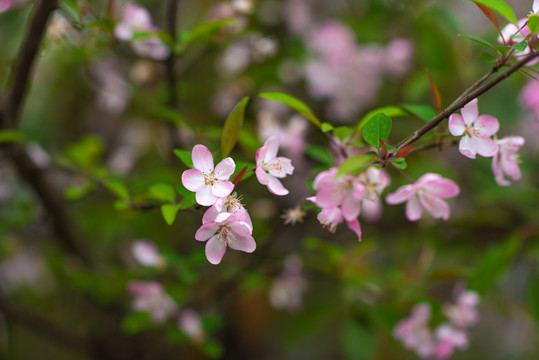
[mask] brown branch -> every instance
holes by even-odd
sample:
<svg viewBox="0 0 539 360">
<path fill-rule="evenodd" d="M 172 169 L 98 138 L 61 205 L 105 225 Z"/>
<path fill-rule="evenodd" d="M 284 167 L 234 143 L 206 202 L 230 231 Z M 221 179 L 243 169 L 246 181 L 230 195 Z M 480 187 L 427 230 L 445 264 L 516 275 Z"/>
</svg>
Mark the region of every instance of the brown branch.
<svg viewBox="0 0 539 360">
<path fill-rule="evenodd" d="M 168 91 L 168 99 L 167 103 L 169 107 L 176 109 L 180 108 L 179 107 L 178 91 L 177 87 L 178 83 L 175 71 L 176 56 L 172 50 L 169 57 L 165 61 L 165 73 Z M 177 27 L 177 13 L 179 0 L 167 0 L 165 5 L 166 13 L 166 20 L 165 29 L 169 34 L 175 45 L 177 41 L 176 31 Z M 174 124 L 167 122 L 166 125 L 168 135 L 171 149 L 171 153 L 174 148 L 180 147 L 180 140 L 177 128 Z"/>
<path fill-rule="evenodd" d="M 399 143 L 396 146 L 399 150 L 404 147 L 418 140 L 425 134 L 437 126 L 452 114 L 464 106 L 472 100 L 483 94 L 521 68 L 533 59 L 539 56 L 539 50 L 528 55 L 505 71 L 485 84 L 481 85 L 477 85 L 485 81 L 489 76 L 497 70 L 498 65 L 492 69 L 484 76 L 464 92 L 464 96 L 460 96 L 448 107 L 431 120 Z"/>
</svg>

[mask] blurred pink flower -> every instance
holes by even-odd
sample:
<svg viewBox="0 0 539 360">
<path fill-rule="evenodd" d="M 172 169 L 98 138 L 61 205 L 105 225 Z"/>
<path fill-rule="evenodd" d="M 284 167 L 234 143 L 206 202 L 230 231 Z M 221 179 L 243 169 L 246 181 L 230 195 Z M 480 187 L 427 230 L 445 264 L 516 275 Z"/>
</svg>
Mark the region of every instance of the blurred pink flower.
<svg viewBox="0 0 539 360">
<path fill-rule="evenodd" d="M 144 8 L 129 2 L 123 9 L 121 20 L 114 29 L 114 33 L 117 38 L 122 41 L 131 41 L 137 32 L 146 32 L 155 33 L 158 29 L 153 25 L 150 13 Z M 136 53 L 142 56 L 146 56 L 158 60 L 164 60 L 169 56 L 170 51 L 167 45 L 154 35 L 149 35 L 133 41 L 132 46 Z"/>
<path fill-rule="evenodd" d="M 437 359 L 446 359 L 452 356 L 455 348 L 465 349 L 468 345 L 468 340 L 467 335 L 464 331 L 453 328 L 452 325 L 444 324 L 439 326 L 436 330 L 434 354 L 432 355 Z"/>
<path fill-rule="evenodd" d="M 11 6 L 12 1 L 10 0 L 0 0 L 0 13 L 2 13 L 8 10 Z"/>
<path fill-rule="evenodd" d="M 414 306 L 409 317 L 398 322 L 393 331 L 393 336 L 402 341 L 404 346 L 409 349 L 413 350 L 422 358 L 427 358 L 432 356 L 435 349 L 435 345 L 432 333 L 428 326 L 431 315 L 431 309 L 430 304 L 422 303 Z"/>
<path fill-rule="evenodd" d="M 402 38 L 397 38 L 388 43 L 385 49 L 385 53 L 384 57 L 385 61 L 384 68 L 386 72 L 395 77 L 400 77 L 406 74 L 409 70 L 411 66 L 411 61 L 413 57 L 414 48 L 413 44 L 410 40 Z"/>
<path fill-rule="evenodd" d="M 297 310 L 302 307 L 303 301 L 302 296 L 307 287 L 307 283 L 302 273 L 302 260 L 296 255 L 289 255 L 284 262 L 284 271 L 274 280 L 269 294 L 270 304 L 277 309 L 285 309 L 291 311 Z"/>
<path fill-rule="evenodd" d="M 103 60 L 92 63 L 92 71 L 96 78 L 97 82 L 96 101 L 98 106 L 102 109 L 112 114 L 117 115 L 124 111 L 130 101 L 131 95 L 130 87 L 118 70 L 118 65 L 108 60 Z"/>
<path fill-rule="evenodd" d="M 519 95 L 519 99 L 521 104 L 526 108 L 531 111 L 532 111 L 537 121 L 539 122 L 539 79 L 533 79 L 527 83 L 521 91 Z"/>
<path fill-rule="evenodd" d="M 265 141 L 274 135 L 278 135 L 280 142 L 280 147 L 292 158 L 294 162 L 299 161 L 303 155 L 306 144 L 305 143 L 305 137 L 308 127 L 308 123 L 306 119 L 299 115 L 292 116 L 285 125 L 280 123 L 276 114 L 272 110 L 265 108 L 259 112 L 257 119 L 258 121 L 258 134 L 262 141 Z"/>
<path fill-rule="evenodd" d="M 444 312 L 451 322 L 453 326 L 460 329 L 468 327 L 476 324 L 479 318 L 479 315 L 476 308 L 480 300 L 479 295 L 475 291 L 469 290 L 460 293 L 456 301 L 456 304 L 449 304 L 444 307 Z"/>
<path fill-rule="evenodd" d="M 393 205 L 407 202 L 406 209 L 406 216 L 409 221 L 416 221 L 420 219 L 424 209 L 428 212 L 435 218 L 449 219 L 450 213 L 449 205 L 441 199 L 457 196 L 459 192 L 459 188 L 457 184 L 452 181 L 434 173 L 427 173 L 420 177 L 417 182 L 409 185 L 404 185 L 386 197 L 386 202 Z"/>
<path fill-rule="evenodd" d="M 528 18 L 522 18 L 517 21 L 517 25 L 510 23 L 508 24 L 501 30 L 500 35 L 497 40 L 502 45 L 509 46 L 513 46 L 525 40 L 530 33 L 530 31 L 527 25 Z M 522 57 L 530 53 L 533 50 L 528 44 L 523 51 L 514 50 L 513 57 Z M 539 60 L 534 58 L 533 60 L 529 61 L 527 65 L 532 65 L 536 64 Z"/>
<path fill-rule="evenodd" d="M 361 204 L 361 215 L 371 222 L 377 220 L 381 217 L 382 211 L 382 203 L 380 196 L 383 191 L 390 183 L 390 178 L 385 170 L 370 166 L 358 175 L 359 180 L 363 183 L 365 189 Z"/>
<path fill-rule="evenodd" d="M 148 240 L 142 239 L 134 241 L 131 248 L 133 256 L 138 263 L 144 266 L 148 266 L 159 267 L 163 265 L 165 261 L 159 253 L 157 248 L 155 244 Z"/>
<path fill-rule="evenodd" d="M 191 309 L 186 309 L 181 311 L 178 320 L 178 326 L 190 339 L 196 343 L 200 343 L 204 341 L 206 335 L 202 327 L 202 324 L 200 316 L 195 310 Z"/>
<path fill-rule="evenodd" d="M 217 215 L 213 221 L 205 222 L 197 231 L 194 238 L 199 241 L 207 241 L 206 246 L 206 256 L 209 262 L 213 264 L 219 264 L 226 251 L 227 247 L 249 253 L 252 253 L 256 248 L 256 243 L 252 236 L 252 227 L 244 221 L 241 214 L 234 214 L 223 212 Z"/>
<path fill-rule="evenodd" d="M 521 178 L 521 174 L 518 162 L 519 162 L 519 156 L 516 152 L 524 145 L 525 139 L 519 136 L 511 136 L 509 137 L 505 137 L 496 141 L 499 147 L 498 153 L 493 157 L 492 164 L 492 170 L 496 181 L 499 185 L 504 186 L 510 185 L 509 181 L 505 179 L 504 175 L 506 175 L 513 180 L 517 181 Z"/>
<path fill-rule="evenodd" d="M 132 281 L 128 283 L 128 290 L 134 297 L 132 305 L 133 309 L 137 311 L 147 311 L 150 315 L 151 319 L 156 323 L 163 323 L 166 319 L 177 311 L 177 307 L 174 301 L 164 290 L 161 284 L 155 281 Z"/>
<path fill-rule="evenodd" d="M 279 136 L 271 136 L 262 147 L 257 150 L 256 155 L 256 169 L 255 173 L 258 180 L 262 185 L 266 185 L 271 193 L 280 196 L 287 195 L 289 192 L 282 184 L 279 179 L 292 174 L 294 170 L 290 159 L 283 157 L 277 157 L 277 153 L 279 148 Z"/>
<path fill-rule="evenodd" d="M 449 119 L 449 130 L 453 136 L 459 136 L 463 135 L 459 143 L 459 149 L 460 153 L 474 160 L 477 154 L 487 157 L 492 157 L 498 152 L 498 146 L 494 140 L 489 137 L 493 135 L 498 131 L 499 127 L 498 120 L 492 116 L 488 115 L 479 115 L 478 110 L 477 99 L 474 99 L 464 106 L 461 110 L 462 115 L 456 114 L 452 114 Z"/>
<path fill-rule="evenodd" d="M 182 184 L 189 190 L 196 193 L 196 200 L 198 204 L 205 206 L 211 206 L 221 197 L 225 197 L 229 195 L 234 188 L 234 184 L 228 180 L 235 170 L 235 164 L 232 158 L 228 157 L 224 159 L 214 168 L 213 156 L 206 146 L 198 144 L 193 147 L 192 154 L 192 159 L 195 169 L 191 169 L 187 170 L 182 173 Z"/>
</svg>

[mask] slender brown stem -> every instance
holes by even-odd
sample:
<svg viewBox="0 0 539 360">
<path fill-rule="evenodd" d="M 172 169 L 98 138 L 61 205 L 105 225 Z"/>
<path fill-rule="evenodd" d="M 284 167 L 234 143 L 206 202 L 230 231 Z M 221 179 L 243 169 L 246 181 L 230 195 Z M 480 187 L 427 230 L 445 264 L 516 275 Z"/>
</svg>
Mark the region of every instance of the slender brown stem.
<svg viewBox="0 0 539 360">
<path fill-rule="evenodd" d="M 464 92 L 465 96 L 460 96 L 448 107 L 431 120 L 399 143 L 396 146 L 399 150 L 404 147 L 415 142 L 428 132 L 440 124 L 445 119 L 468 103 L 472 100 L 483 94 L 521 68 L 533 59 L 539 56 L 539 50 L 528 55 L 505 71 L 483 85 L 477 86 L 477 82 Z M 482 79 L 488 77 L 489 73 L 494 70 L 490 70 Z"/>
</svg>

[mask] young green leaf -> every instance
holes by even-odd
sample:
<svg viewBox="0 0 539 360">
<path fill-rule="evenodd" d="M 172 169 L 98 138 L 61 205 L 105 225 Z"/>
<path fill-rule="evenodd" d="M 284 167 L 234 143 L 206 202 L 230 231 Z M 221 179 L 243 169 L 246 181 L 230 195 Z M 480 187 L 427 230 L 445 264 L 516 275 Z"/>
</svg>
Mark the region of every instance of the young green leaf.
<svg viewBox="0 0 539 360">
<path fill-rule="evenodd" d="M 356 128 L 357 131 L 360 131 L 370 119 L 374 116 L 379 113 L 383 113 L 392 118 L 397 117 L 407 116 L 408 115 L 406 111 L 399 107 L 393 106 L 384 106 L 386 107 L 381 107 L 373 110 L 364 115 L 359 122 Z"/>
<path fill-rule="evenodd" d="M 492 50 L 496 53 L 498 52 L 495 45 L 489 42 L 478 37 L 466 34 L 457 34 L 458 37 L 462 37 L 470 40 L 480 44 L 487 47 Z"/>
<path fill-rule="evenodd" d="M 159 200 L 167 202 L 172 203 L 175 201 L 176 195 L 174 189 L 171 185 L 167 184 L 155 184 L 151 186 L 150 185 L 149 191 L 151 196 L 156 199 Z"/>
<path fill-rule="evenodd" d="M 271 100 L 282 102 L 286 104 L 305 117 L 318 127 L 321 128 L 321 122 L 307 105 L 302 101 L 291 95 L 282 92 L 275 91 L 271 92 L 264 92 L 259 94 L 260 97 L 265 98 Z"/>
<path fill-rule="evenodd" d="M 179 149 L 174 149 L 174 154 L 189 168 L 193 168 L 193 166 L 191 152 Z"/>
<path fill-rule="evenodd" d="M 325 122 L 321 124 L 321 128 L 322 132 L 327 132 L 333 129 L 333 125 L 329 123 Z"/>
<path fill-rule="evenodd" d="M 481 4 L 489 8 L 503 16 L 508 20 L 514 24 L 517 24 L 517 19 L 512 9 L 505 1 L 501 0 L 469 0 L 475 3 Z"/>
<path fill-rule="evenodd" d="M 527 26 L 528 28 L 532 34 L 537 34 L 539 30 L 539 15 L 534 14 L 529 16 L 528 15 L 528 19 Z"/>
<path fill-rule="evenodd" d="M 348 138 L 351 134 L 352 133 L 352 129 L 348 127 L 344 126 L 339 126 L 341 127 L 334 128 L 333 131 L 334 135 L 342 141 L 343 141 Z"/>
<path fill-rule="evenodd" d="M 228 156 L 234 147 L 239 137 L 242 127 L 244 118 L 244 114 L 246 106 L 249 100 L 249 97 L 244 97 L 236 106 L 232 111 L 226 120 L 223 129 L 221 139 L 221 149 L 222 157 L 225 158 Z"/>
<path fill-rule="evenodd" d="M 427 122 L 437 115 L 436 110 L 430 106 L 428 105 L 424 105 L 418 104 L 420 105 L 412 104 L 403 104 L 402 107 L 404 109 L 411 114 Z"/>
<path fill-rule="evenodd" d="M 404 158 L 397 158 L 392 160 L 391 159 L 391 163 L 396 167 L 400 169 L 406 169 L 407 165 L 407 164 Z"/>
<path fill-rule="evenodd" d="M 185 196 L 180 203 L 180 209 L 183 210 L 195 204 L 196 204 L 196 197 L 195 193 L 191 193 L 191 194 Z"/>
<path fill-rule="evenodd" d="M 364 155 L 356 155 L 348 158 L 344 161 L 340 165 L 336 176 L 340 176 L 348 173 L 353 174 L 357 173 L 363 169 L 368 165 L 377 157 L 373 155 L 368 155 L 362 154 Z"/>
<path fill-rule="evenodd" d="M 4 130 L 0 130 L 0 143 L 19 142 L 24 142 L 25 140 L 25 136 L 19 131 L 10 129 L 6 129 Z"/>
<path fill-rule="evenodd" d="M 168 225 L 172 225 L 174 222 L 177 214 L 180 209 L 180 204 L 166 204 L 161 206 L 161 210 L 163 217 Z"/>
<path fill-rule="evenodd" d="M 382 113 L 378 113 L 371 118 L 365 125 L 362 130 L 363 137 L 367 143 L 376 148 L 379 149 L 380 145 L 379 141 L 381 138 L 384 142 L 389 135 L 391 129 L 392 121 L 386 114 Z"/>
<path fill-rule="evenodd" d="M 527 46 L 527 42 L 524 40 L 513 46 L 513 48 L 520 52 L 524 51 L 525 50 Z"/>
</svg>

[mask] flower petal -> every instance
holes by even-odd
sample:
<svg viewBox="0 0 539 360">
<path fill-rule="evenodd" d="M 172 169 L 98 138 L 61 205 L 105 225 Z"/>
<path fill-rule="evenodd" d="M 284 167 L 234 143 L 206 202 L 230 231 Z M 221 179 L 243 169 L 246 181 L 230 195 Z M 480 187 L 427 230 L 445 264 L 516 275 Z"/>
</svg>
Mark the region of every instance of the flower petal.
<svg viewBox="0 0 539 360">
<path fill-rule="evenodd" d="M 458 114 L 453 114 L 449 117 L 448 126 L 449 130 L 452 135 L 455 136 L 460 136 L 464 134 L 465 128 L 464 120 L 462 116 Z"/>
<path fill-rule="evenodd" d="M 354 231 L 354 232 L 357 236 L 359 241 L 361 242 L 362 239 L 361 238 L 362 234 L 359 221 L 358 219 L 355 219 L 351 221 L 346 221 L 347 225 L 348 226 L 350 230 Z"/>
<path fill-rule="evenodd" d="M 205 224 L 212 221 L 215 221 L 215 219 L 220 212 L 216 205 L 217 205 L 217 201 L 214 205 L 207 209 L 203 216 L 202 221 L 203 224 Z M 221 200 L 220 198 L 218 201 Z"/>
<path fill-rule="evenodd" d="M 406 201 L 412 197 L 414 193 L 414 186 L 412 185 L 404 185 L 399 188 L 394 192 L 386 196 L 386 202 L 389 204 L 394 205 L 402 203 Z"/>
<path fill-rule="evenodd" d="M 512 179 L 516 181 L 520 179 L 521 177 L 521 172 L 517 163 L 517 162 L 511 159 L 506 159 L 502 158 L 501 166 L 504 173 Z"/>
<path fill-rule="evenodd" d="M 475 143 L 468 135 L 464 135 L 461 139 L 459 143 L 459 152 L 463 155 L 469 158 L 474 159 L 476 158 L 476 150 Z"/>
<path fill-rule="evenodd" d="M 196 192 L 196 199 L 197 203 L 203 206 L 211 206 L 218 200 L 217 196 L 213 194 L 212 190 L 212 186 L 206 185 L 202 187 Z"/>
<path fill-rule="evenodd" d="M 215 236 L 211 237 L 206 244 L 205 251 L 207 259 L 210 263 L 215 265 L 220 263 L 226 251 L 226 244 L 222 241 L 221 241 L 216 234 Z"/>
<path fill-rule="evenodd" d="M 269 162 L 267 167 L 270 174 L 275 177 L 279 178 L 283 178 L 287 175 L 293 174 L 294 168 L 291 163 L 291 160 L 285 157 L 277 157 Z"/>
<path fill-rule="evenodd" d="M 207 174 L 211 173 L 214 169 L 213 157 L 211 153 L 207 147 L 200 144 L 198 144 L 193 147 L 192 154 L 192 160 L 194 167 L 202 172 Z"/>
<path fill-rule="evenodd" d="M 277 156 L 280 141 L 278 135 L 274 135 L 269 138 L 266 141 L 264 145 L 267 149 L 266 153 L 264 155 L 263 162 L 268 163 Z"/>
<path fill-rule="evenodd" d="M 229 247 L 235 250 L 244 251 L 242 252 L 252 253 L 256 248 L 256 243 L 252 235 L 248 233 L 240 235 L 239 233 L 235 233 L 235 238 L 228 242 Z M 233 231 L 240 227 L 231 228 Z"/>
<path fill-rule="evenodd" d="M 196 169 L 188 169 L 182 173 L 182 177 L 181 178 L 183 186 L 192 192 L 196 192 L 200 190 L 205 184 L 203 175 L 200 170 Z"/>
<path fill-rule="evenodd" d="M 350 196 L 345 196 L 341 204 L 342 211 L 343 217 L 344 217 L 346 221 L 352 221 L 358 217 L 360 212 L 361 205 L 361 201 L 359 201 L 355 200 L 353 196 L 349 195 Z"/>
<path fill-rule="evenodd" d="M 444 178 L 437 174 L 431 173 L 427 173 L 418 180 L 418 185 L 421 180 L 421 188 L 433 195 L 442 198 L 454 197 L 454 196 L 458 195 L 460 190 L 457 184 L 451 180 Z"/>
<path fill-rule="evenodd" d="M 289 192 L 282 184 L 278 179 L 268 174 L 267 178 L 268 180 L 268 187 L 269 191 L 275 195 L 282 196 L 287 195 Z"/>
<path fill-rule="evenodd" d="M 420 219 L 422 215 L 423 211 L 423 209 L 421 205 L 417 196 L 413 196 L 413 197 L 409 199 L 406 205 L 406 211 L 405 211 L 407 219 L 410 221 L 416 221 Z"/>
<path fill-rule="evenodd" d="M 227 196 L 232 192 L 234 188 L 234 184 L 232 182 L 224 180 L 222 180 L 215 183 L 215 184 L 211 186 L 212 192 L 215 196 L 219 197 L 219 198 Z"/>
<path fill-rule="evenodd" d="M 263 185 L 268 185 L 269 181 L 268 179 L 268 175 L 262 168 L 258 167 L 257 167 L 255 171 L 256 176 L 258 181 Z"/>
<path fill-rule="evenodd" d="M 449 207 L 447 203 L 441 199 L 429 193 L 424 192 L 419 195 L 419 200 L 421 204 L 426 211 L 430 213 L 433 218 L 441 218 L 444 220 L 448 220 L 450 215 Z"/>
<path fill-rule="evenodd" d="M 485 157 L 492 157 L 496 155 L 498 151 L 498 145 L 493 139 L 486 137 L 477 137 L 472 140 L 475 142 L 475 146 L 478 154 Z"/>
<path fill-rule="evenodd" d="M 232 158 L 228 157 L 224 159 L 215 167 L 215 177 L 220 180 L 228 180 L 230 177 L 234 172 L 235 168 L 235 164 Z"/>
<path fill-rule="evenodd" d="M 209 222 L 207 223 L 202 225 L 197 231 L 195 235 L 195 239 L 199 241 L 205 241 L 211 238 L 217 231 L 220 225 L 214 222 Z"/>
<path fill-rule="evenodd" d="M 461 111 L 464 122 L 468 126 L 475 122 L 478 116 L 478 102 L 477 98 L 475 98 L 462 108 Z"/>
<path fill-rule="evenodd" d="M 489 115 L 480 115 L 474 124 L 474 127 L 480 136 L 491 136 L 497 133 L 499 129 L 499 124 L 498 120 L 494 117 Z"/>
</svg>

